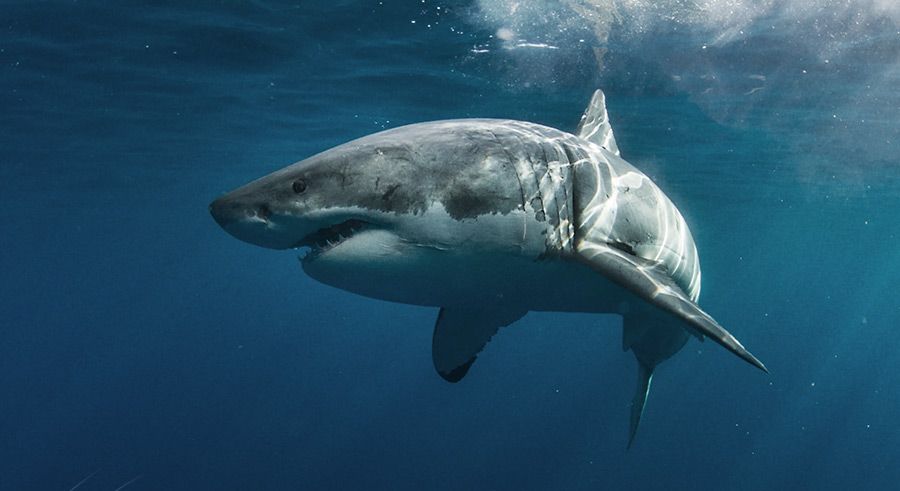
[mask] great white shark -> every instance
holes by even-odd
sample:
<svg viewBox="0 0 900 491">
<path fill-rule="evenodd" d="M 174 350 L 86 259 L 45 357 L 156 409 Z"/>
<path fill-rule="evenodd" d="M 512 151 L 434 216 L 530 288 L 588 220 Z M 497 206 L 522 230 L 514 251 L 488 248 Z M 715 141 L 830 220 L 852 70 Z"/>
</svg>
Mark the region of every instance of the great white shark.
<svg viewBox="0 0 900 491">
<path fill-rule="evenodd" d="M 679 351 L 691 336 L 709 338 L 763 371 L 767 368 L 696 303 L 702 286 L 698 252 L 686 222 L 674 204 L 646 175 L 621 158 L 608 117 L 604 94 L 597 90 L 573 134 L 530 122 L 489 119 L 461 119 L 414 124 L 376 133 L 327 150 L 236 189 L 211 203 L 210 211 L 221 227 L 238 239 L 271 249 L 303 248 L 302 268 L 309 276 L 325 284 L 375 299 L 440 308 L 433 334 L 432 353 L 435 370 L 448 382 L 460 381 L 493 335 L 531 311 L 553 311 L 621 314 L 623 318 L 623 348 L 634 352 L 639 370 L 637 389 L 632 403 L 629 447 L 640 422 L 655 367 Z"/>
</svg>

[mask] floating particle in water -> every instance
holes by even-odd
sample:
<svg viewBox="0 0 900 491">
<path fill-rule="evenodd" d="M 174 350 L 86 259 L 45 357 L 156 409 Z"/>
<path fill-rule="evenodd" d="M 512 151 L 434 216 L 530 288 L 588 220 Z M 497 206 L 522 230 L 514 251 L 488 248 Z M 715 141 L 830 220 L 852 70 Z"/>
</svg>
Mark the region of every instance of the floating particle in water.
<svg viewBox="0 0 900 491">
<path fill-rule="evenodd" d="M 499 39 L 506 41 L 510 41 L 516 37 L 514 31 L 506 27 L 502 27 L 496 30 L 495 36 Z"/>
<path fill-rule="evenodd" d="M 80 487 L 89 480 L 100 471 L 98 469 L 88 475 L 81 480 L 72 487 L 71 487 L 69 491 L 73 491 L 79 488 Z"/>
</svg>

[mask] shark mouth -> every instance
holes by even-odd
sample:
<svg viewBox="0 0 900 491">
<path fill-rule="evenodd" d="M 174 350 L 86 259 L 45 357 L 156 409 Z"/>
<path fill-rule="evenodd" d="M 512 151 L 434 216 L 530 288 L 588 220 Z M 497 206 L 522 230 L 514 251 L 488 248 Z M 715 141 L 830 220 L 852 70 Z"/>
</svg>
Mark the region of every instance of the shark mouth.
<svg viewBox="0 0 900 491">
<path fill-rule="evenodd" d="M 308 247 L 309 251 L 301 257 L 301 261 L 309 261 L 334 248 L 346 241 L 365 228 L 370 224 L 361 220 L 351 219 L 326 228 L 322 228 L 308 235 L 299 241 L 294 248 Z"/>
</svg>

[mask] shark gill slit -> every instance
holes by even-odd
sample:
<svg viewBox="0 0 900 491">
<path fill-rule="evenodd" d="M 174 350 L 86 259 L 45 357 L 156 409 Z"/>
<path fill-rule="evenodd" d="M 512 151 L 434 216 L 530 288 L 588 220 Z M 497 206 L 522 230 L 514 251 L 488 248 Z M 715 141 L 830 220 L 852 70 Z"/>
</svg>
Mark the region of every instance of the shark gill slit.
<svg viewBox="0 0 900 491">
<path fill-rule="evenodd" d="M 523 213 L 527 214 L 526 203 L 526 193 L 523 184 L 518 163 L 520 159 L 515 159 L 508 149 L 503 145 L 498 137 L 492 130 L 488 129 L 488 132 L 503 152 L 509 163 L 513 168 L 519 186 Z M 521 248 L 524 248 L 524 244 L 527 237 L 527 218 L 523 222 L 523 231 Z M 518 134 L 515 138 L 519 139 Z"/>
</svg>

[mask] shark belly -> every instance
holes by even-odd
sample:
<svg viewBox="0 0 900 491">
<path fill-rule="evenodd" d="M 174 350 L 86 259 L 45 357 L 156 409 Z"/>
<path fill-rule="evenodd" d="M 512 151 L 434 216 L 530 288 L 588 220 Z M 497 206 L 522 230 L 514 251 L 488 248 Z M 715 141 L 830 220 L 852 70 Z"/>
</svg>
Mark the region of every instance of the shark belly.
<svg viewBox="0 0 900 491">
<path fill-rule="evenodd" d="M 304 271 L 312 278 L 327 285 L 370 298 L 409 305 L 440 307 L 491 304 L 519 310 L 601 313 L 623 313 L 643 301 L 625 289 L 556 249 L 559 238 L 557 227 L 543 218 L 544 209 L 535 210 L 527 201 L 523 209 L 504 214 L 492 214 L 461 221 L 452 219 L 441 206 L 435 206 L 423 213 L 404 217 L 400 220 L 421 222 L 420 228 L 431 228 L 428 240 L 402 239 L 388 232 L 374 231 L 356 240 L 338 245 L 340 254 L 324 255 L 311 261 L 301 260 Z"/>
<path fill-rule="evenodd" d="M 522 310 L 599 313 L 623 313 L 643 301 L 620 286 L 577 262 L 564 259 L 539 259 L 516 255 L 492 254 L 471 255 L 425 247 L 411 246 L 400 261 L 386 258 L 356 268 L 353 278 L 329 276 L 326 271 L 319 271 L 316 265 L 304 265 L 305 272 L 318 281 L 346 291 L 367 297 L 391 302 L 421 306 L 442 307 L 476 304 L 502 304 L 506 308 L 514 307 Z"/>
</svg>

